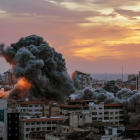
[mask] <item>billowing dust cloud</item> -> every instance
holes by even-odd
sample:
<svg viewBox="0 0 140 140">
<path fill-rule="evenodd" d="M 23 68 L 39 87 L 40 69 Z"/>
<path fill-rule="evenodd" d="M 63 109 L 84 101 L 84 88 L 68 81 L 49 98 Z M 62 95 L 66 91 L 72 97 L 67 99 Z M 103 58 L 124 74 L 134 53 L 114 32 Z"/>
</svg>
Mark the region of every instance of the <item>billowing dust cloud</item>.
<svg viewBox="0 0 140 140">
<path fill-rule="evenodd" d="M 66 99 L 67 96 L 76 91 L 74 87 L 74 85 L 73 81 L 69 76 L 66 69 L 65 59 L 63 59 L 62 54 L 57 52 L 56 52 L 54 48 L 50 47 L 48 43 L 44 41 L 42 37 L 34 35 L 33 35 L 22 38 L 18 41 L 19 42 L 14 43 L 9 46 L 5 48 L 3 44 L 1 44 L 1 53 L 3 56 L 7 61 L 13 68 L 13 72 L 16 78 L 24 78 L 31 83 L 31 87 L 29 89 L 29 96 L 32 97 L 32 96 L 39 97 L 45 97 L 49 99 L 55 99 L 60 101 Z M 16 89 L 11 92 L 17 92 L 16 87 Z"/>
</svg>

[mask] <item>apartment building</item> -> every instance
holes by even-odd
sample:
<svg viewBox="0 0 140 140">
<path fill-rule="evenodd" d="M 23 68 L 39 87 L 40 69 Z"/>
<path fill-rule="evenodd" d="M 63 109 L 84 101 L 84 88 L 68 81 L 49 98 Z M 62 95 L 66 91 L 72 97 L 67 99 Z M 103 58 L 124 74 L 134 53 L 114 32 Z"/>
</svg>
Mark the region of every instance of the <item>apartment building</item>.
<svg viewBox="0 0 140 140">
<path fill-rule="evenodd" d="M 60 112 L 60 108 L 57 104 L 53 104 L 51 105 L 44 105 L 43 108 L 43 116 L 48 116 L 46 117 L 52 116 L 50 117 L 55 117 L 59 116 Z"/>
<path fill-rule="evenodd" d="M 11 109 L 5 108 L 7 109 L 1 109 L 0 112 L 0 140 L 11 140 L 11 139 L 15 140 L 19 140 L 19 114 L 17 110 L 15 109 Z"/>
<path fill-rule="evenodd" d="M 23 101 L 25 102 L 21 102 L 16 105 L 16 110 L 17 108 L 19 112 L 25 112 L 31 115 L 33 115 L 37 114 L 42 116 L 42 111 L 44 103 L 40 101 Z"/>
<path fill-rule="evenodd" d="M 87 87 L 92 88 L 92 77 L 90 77 L 90 74 L 87 74 L 79 71 L 75 71 L 72 75 L 72 79 L 74 80 L 75 85 L 79 90 L 82 89 L 86 88 Z"/>
<path fill-rule="evenodd" d="M 60 116 L 64 118 L 65 119 L 67 119 L 70 115 L 71 114 L 75 112 L 89 112 L 89 108 L 88 104 L 84 101 L 80 100 L 81 101 L 72 100 L 70 100 L 69 99 L 68 104 L 64 105 L 60 105 Z"/>
<path fill-rule="evenodd" d="M 13 74 L 11 69 L 5 72 L 4 73 L 3 81 L 6 83 L 11 84 L 16 84 L 17 82 L 17 80 Z"/>
<path fill-rule="evenodd" d="M 21 135 L 20 139 L 23 140 L 27 140 L 28 134 L 30 134 L 30 137 L 34 137 L 35 136 L 31 136 L 35 134 L 35 133 L 30 133 L 32 132 L 36 132 L 36 133 L 42 131 L 52 131 L 56 129 L 56 124 L 58 123 L 62 123 L 64 119 L 59 117 L 55 118 L 57 117 L 54 118 L 27 118 L 21 119 L 20 117 L 20 126 L 19 124 L 20 130 L 20 137 Z"/>
<path fill-rule="evenodd" d="M 70 115 L 71 114 L 75 112 L 76 114 L 76 112 L 87 113 L 91 113 L 92 115 L 92 120 L 95 121 L 107 121 L 113 124 L 118 125 L 124 125 L 124 118 L 123 105 L 121 104 L 106 104 L 102 103 L 98 104 L 94 104 L 97 102 L 90 102 L 82 100 L 80 101 L 73 100 L 69 100 L 67 105 L 60 105 L 60 115 L 65 119 L 67 119 Z"/>
</svg>

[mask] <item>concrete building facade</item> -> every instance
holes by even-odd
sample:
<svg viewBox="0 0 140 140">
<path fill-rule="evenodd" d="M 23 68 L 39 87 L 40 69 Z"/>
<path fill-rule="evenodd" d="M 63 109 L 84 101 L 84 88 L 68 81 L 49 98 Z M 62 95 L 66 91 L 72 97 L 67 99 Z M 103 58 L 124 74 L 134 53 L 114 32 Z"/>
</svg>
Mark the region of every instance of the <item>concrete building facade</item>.
<svg viewBox="0 0 140 140">
<path fill-rule="evenodd" d="M 113 124 L 122 126 L 123 124 L 124 126 L 124 118 L 123 105 L 121 104 L 103 104 L 105 103 L 96 104 L 93 102 L 92 102 L 88 104 L 87 105 L 86 101 L 80 101 L 70 100 L 68 105 L 60 105 L 60 115 L 65 119 L 66 119 L 71 115 L 69 114 L 76 113 L 91 113 L 92 115 L 92 121 L 107 121 Z"/>
<path fill-rule="evenodd" d="M 17 110 L 13 109 L 8 109 L 8 108 L 6 109 L 1 109 L 0 112 L 0 139 L 3 140 L 9 140 L 13 139 L 15 140 L 19 140 L 19 114 Z"/>
<path fill-rule="evenodd" d="M 72 79 L 73 79 L 75 84 L 78 89 L 83 89 L 87 87 L 92 88 L 92 77 L 90 77 L 90 74 L 87 74 L 79 71 L 75 71 L 72 75 Z"/>
<path fill-rule="evenodd" d="M 25 102 L 21 102 L 16 105 L 16 110 L 17 108 L 19 112 L 25 112 L 31 115 L 33 115 L 37 114 L 42 116 L 43 115 L 42 111 L 44 103 L 40 101 L 23 101 Z"/>
<path fill-rule="evenodd" d="M 56 129 L 56 124 L 63 121 L 63 118 L 29 118 L 25 119 L 20 119 L 20 137 L 21 135 L 20 139 L 23 140 L 27 140 L 28 136 L 28 134 L 32 135 L 29 133 L 33 132 L 46 131 L 46 132 L 48 131 L 52 131 Z"/>
<path fill-rule="evenodd" d="M 43 116 L 45 116 L 49 117 L 50 116 L 55 117 L 59 116 L 60 112 L 60 107 L 55 104 L 51 105 L 45 105 L 43 108 Z"/>
</svg>

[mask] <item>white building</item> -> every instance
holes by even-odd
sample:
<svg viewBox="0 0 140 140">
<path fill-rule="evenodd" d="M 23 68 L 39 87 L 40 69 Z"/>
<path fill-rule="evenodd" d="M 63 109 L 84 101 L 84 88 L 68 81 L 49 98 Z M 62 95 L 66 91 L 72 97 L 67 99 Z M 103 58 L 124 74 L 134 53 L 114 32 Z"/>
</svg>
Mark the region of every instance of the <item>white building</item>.
<svg viewBox="0 0 140 140">
<path fill-rule="evenodd" d="M 79 71 L 75 71 L 72 75 L 72 79 L 73 79 L 75 84 L 78 89 L 83 89 L 87 87 L 92 88 L 92 77 L 91 79 L 90 74 L 87 74 Z"/>
<path fill-rule="evenodd" d="M 101 80 L 93 79 L 93 85 L 99 85 L 97 84 L 103 85 L 107 82 L 105 80 Z"/>
<path fill-rule="evenodd" d="M 62 122 L 63 122 L 63 118 L 57 117 L 53 118 L 34 118 L 20 119 L 20 134 L 21 138 L 19 139 L 23 140 L 27 140 L 28 134 L 31 132 L 35 132 L 44 131 L 48 132 L 46 131 L 52 131 L 56 129 L 56 124 Z"/>
<path fill-rule="evenodd" d="M 16 105 L 16 110 L 17 108 L 19 112 L 25 112 L 31 115 L 33 115 L 37 114 L 42 116 L 42 112 L 43 106 L 44 103 L 40 101 L 23 101 L 25 102 L 21 102 Z"/>
<path fill-rule="evenodd" d="M 13 74 L 11 69 L 5 72 L 4 73 L 3 81 L 6 83 L 11 84 L 16 84 L 17 82 L 17 80 Z"/>
<path fill-rule="evenodd" d="M 137 89 L 139 93 L 140 91 L 140 71 L 139 74 L 136 78 L 136 91 Z"/>
<path fill-rule="evenodd" d="M 117 136 L 120 134 L 125 131 L 125 127 L 124 126 L 118 127 L 120 126 L 111 126 L 113 127 L 108 127 L 108 128 L 105 132 L 106 135 L 103 135 L 101 138 L 101 140 L 119 140 L 121 139 Z"/>
<path fill-rule="evenodd" d="M 92 115 L 89 113 L 74 113 L 70 114 L 70 126 L 72 127 L 76 127 L 81 126 L 86 123 L 92 123 Z"/>
<path fill-rule="evenodd" d="M 11 140 L 9 139 L 19 140 L 19 114 L 17 110 L 15 109 L 11 109 L 5 108 L 7 109 L 0 109 L 0 140 Z"/>
<path fill-rule="evenodd" d="M 134 78 L 138 76 L 139 75 L 134 74 L 130 74 L 129 76 L 128 74 L 128 80 L 132 80 Z"/>
<path fill-rule="evenodd" d="M 92 113 L 92 120 L 95 121 L 107 121 L 113 124 L 123 126 L 124 124 L 124 120 L 123 105 L 121 104 L 106 104 L 102 103 L 98 104 L 94 104 L 94 102 L 88 104 L 83 100 L 82 102 L 82 100 L 80 101 L 70 100 L 68 105 L 60 105 L 60 115 L 65 119 L 69 117 L 70 115 L 70 114 L 79 112 L 84 113 Z"/>
</svg>

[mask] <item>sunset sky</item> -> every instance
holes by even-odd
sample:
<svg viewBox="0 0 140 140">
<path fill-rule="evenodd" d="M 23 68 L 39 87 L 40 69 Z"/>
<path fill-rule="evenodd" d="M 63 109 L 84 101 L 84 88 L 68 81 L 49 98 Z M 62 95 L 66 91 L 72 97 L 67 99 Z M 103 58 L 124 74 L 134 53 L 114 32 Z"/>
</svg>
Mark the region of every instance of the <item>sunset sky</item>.
<svg viewBox="0 0 140 140">
<path fill-rule="evenodd" d="M 75 70 L 90 73 L 121 73 L 122 69 L 122 63 L 124 68 L 124 73 L 137 73 L 140 69 L 140 0 L 72 0 L 0 0 L 0 43 L 4 42 L 6 46 L 18 41 L 22 37 L 34 34 L 41 36 L 49 43 L 51 47 L 54 47 L 56 51 L 62 53 L 66 61 L 66 65 L 69 73 L 71 73 Z M 4 58 L 0 58 L 0 74 L 10 68 L 4 59 Z"/>
</svg>

